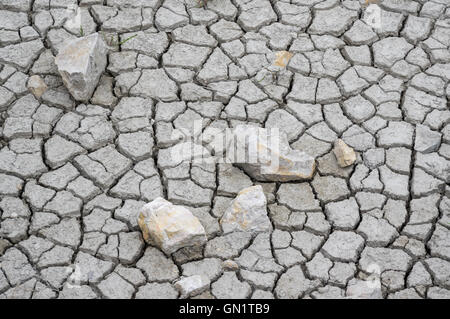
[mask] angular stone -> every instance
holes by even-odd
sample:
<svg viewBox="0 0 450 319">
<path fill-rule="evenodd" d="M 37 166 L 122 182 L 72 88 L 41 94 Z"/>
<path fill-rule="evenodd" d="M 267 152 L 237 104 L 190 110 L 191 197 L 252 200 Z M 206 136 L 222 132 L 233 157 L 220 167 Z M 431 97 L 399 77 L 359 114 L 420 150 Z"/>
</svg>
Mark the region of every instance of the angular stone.
<svg viewBox="0 0 450 319">
<path fill-rule="evenodd" d="M 31 93 L 38 99 L 44 94 L 48 87 L 47 85 L 41 77 L 37 75 L 34 75 L 30 77 L 28 81 L 27 86 Z"/>
<path fill-rule="evenodd" d="M 79 101 L 88 101 L 92 95 L 100 79 L 101 75 L 106 68 L 107 60 L 106 61 L 107 48 L 102 36 L 98 32 L 88 36 L 67 42 L 56 57 L 55 62 L 66 86 L 74 98 Z"/>
<path fill-rule="evenodd" d="M 229 208 L 225 212 L 220 222 L 220 223 L 225 234 L 237 231 L 242 231 L 254 233 L 269 231 L 273 228 L 267 214 L 267 201 L 261 186 L 257 184 L 257 186 L 248 187 L 240 191 L 235 199 L 231 203 Z"/>
<path fill-rule="evenodd" d="M 241 167 L 250 175 L 254 178 L 261 181 L 278 181 L 282 182 L 309 179 L 313 176 L 315 169 L 315 162 L 313 157 L 299 150 L 292 150 L 287 140 L 287 136 L 283 133 L 274 136 L 272 131 L 247 125 L 240 125 L 234 129 L 233 135 L 235 143 L 229 143 L 227 151 L 227 157 L 234 163 Z"/>
<path fill-rule="evenodd" d="M 190 211 L 183 207 L 174 205 L 162 198 L 158 198 L 143 207 L 139 216 L 138 222 L 143 234 L 144 238 L 147 242 L 151 241 L 157 244 L 165 253 L 170 254 L 183 247 L 201 245 L 206 242 L 206 234 L 204 229 L 199 221 Z"/>
<path fill-rule="evenodd" d="M 353 149 L 346 144 L 340 139 L 339 139 L 335 142 L 333 151 L 337 159 L 339 166 L 344 167 L 346 167 L 352 165 L 356 160 L 356 154 Z"/>
</svg>

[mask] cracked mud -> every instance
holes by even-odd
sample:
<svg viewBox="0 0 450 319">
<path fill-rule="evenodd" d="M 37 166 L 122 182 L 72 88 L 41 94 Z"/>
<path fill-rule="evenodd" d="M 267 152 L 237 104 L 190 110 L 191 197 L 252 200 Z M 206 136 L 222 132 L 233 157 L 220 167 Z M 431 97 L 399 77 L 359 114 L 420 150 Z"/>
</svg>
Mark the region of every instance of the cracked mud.
<svg viewBox="0 0 450 319">
<path fill-rule="evenodd" d="M 184 298 L 189 287 L 192 298 L 450 298 L 450 24 L 450 4 L 448 0 L 209 0 L 204 8 L 195 0 L 0 0 L 0 298 Z M 283 130 L 292 149 L 302 151 L 315 158 L 316 171 L 309 180 L 282 182 L 259 182 L 236 164 L 170 163 L 170 151 L 179 141 L 172 132 L 182 129 L 188 130 L 201 119 L 203 134 L 215 129 L 234 128 L 242 124 Z M 187 208 L 203 225 L 208 240 L 201 246 L 185 247 L 169 254 L 144 241 L 136 218 L 144 205 L 159 197 Z M 106 68 L 88 103 L 77 102 L 66 89 L 54 60 L 65 41 L 100 32 L 109 46 Z M 260 185 L 268 204 L 257 206 L 268 215 L 258 232 L 225 231 L 219 221 L 242 189 Z M 358 153 L 355 163 L 345 168 L 339 166 L 332 146 L 339 138 Z M 379 7 L 379 26 L 373 27 L 365 18 L 368 2 Z M 82 27 L 72 21 L 71 14 L 76 4 Z M 208 152 L 215 149 L 212 143 L 203 145 Z"/>
</svg>

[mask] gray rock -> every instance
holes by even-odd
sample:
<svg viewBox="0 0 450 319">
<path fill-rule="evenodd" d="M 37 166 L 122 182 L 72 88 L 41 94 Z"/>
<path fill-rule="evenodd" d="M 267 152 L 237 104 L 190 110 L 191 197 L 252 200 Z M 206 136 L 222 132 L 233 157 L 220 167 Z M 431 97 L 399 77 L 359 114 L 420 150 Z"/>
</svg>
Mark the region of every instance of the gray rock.
<svg viewBox="0 0 450 319">
<path fill-rule="evenodd" d="M 107 64 L 106 58 L 107 50 L 105 42 L 100 34 L 96 33 L 88 36 L 67 42 L 56 57 L 55 62 L 66 86 L 74 98 L 79 101 L 88 101 L 93 93 Z"/>
</svg>

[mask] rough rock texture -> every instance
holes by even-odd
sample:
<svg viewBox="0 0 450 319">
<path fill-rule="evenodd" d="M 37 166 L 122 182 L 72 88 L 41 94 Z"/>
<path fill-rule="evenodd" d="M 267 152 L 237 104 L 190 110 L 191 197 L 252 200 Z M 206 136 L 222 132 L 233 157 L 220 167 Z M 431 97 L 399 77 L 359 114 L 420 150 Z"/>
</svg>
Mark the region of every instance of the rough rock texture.
<svg viewBox="0 0 450 319">
<path fill-rule="evenodd" d="M 100 79 L 100 77 L 106 67 L 107 62 L 106 60 L 107 48 L 102 36 L 98 32 L 91 35 L 64 43 L 64 45 L 59 51 L 55 59 L 55 63 L 62 78 L 67 88 L 76 101 L 88 101 L 92 95 Z"/>
<path fill-rule="evenodd" d="M 356 159 L 356 154 L 353 149 L 346 144 L 345 144 L 344 140 L 338 139 L 334 144 L 333 152 L 335 155 L 338 162 L 339 166 L 343 168 L 351 165 L 355 163 Z"/>
<path fill-rule="evenodd" d="M 144 240 L 151 243 L 156 243 L 165 253 L 170 254 L 181 248 L 186 247 L 205 244 L 206 240 L 205 230 L 199 220 L 190 211 L 183 207 L 175 205 L 159 197 L 153 201 L 145 205 L 141 210 L 138 219 L 138 223 L 143 233 Z"/>
<path fill-rule="evenodd" d="M 303 180 L 312 178 L 315 171 L 315 163 L 314 158 L 302 151 L 291 149 L 287 141 L 287 137 L 283 131 L 278 134 L 274 134 L 270 131 L 255 127 L 242 125 L 237 127 L 233 133 L 235 143 L 231 142 L 228 146 L 227 157 L 246 171 L 249 175 L 258 180 L 265 181 L 276 181 L 281 182 Z M 244 157 L 241 153 L 248 154 Z"/>
<path fill-rule="evenodd" d="M 43 95 L 48 88 L 47 84 L 44 81 L 40 76 L 36 75 L 34 75 L 29 78 L 27 86 L 31 93 L 38 99 Z"/>
<path fill-rule="evenodd" d="M 236 231 L 243 231 L 253 233 L 269 231 L 273 228 L 267 214 L 267 201 L 261 186 L 257 185 L 241 190 L 224 213 L 220 221 L 224 234 Z"/>
</svg>

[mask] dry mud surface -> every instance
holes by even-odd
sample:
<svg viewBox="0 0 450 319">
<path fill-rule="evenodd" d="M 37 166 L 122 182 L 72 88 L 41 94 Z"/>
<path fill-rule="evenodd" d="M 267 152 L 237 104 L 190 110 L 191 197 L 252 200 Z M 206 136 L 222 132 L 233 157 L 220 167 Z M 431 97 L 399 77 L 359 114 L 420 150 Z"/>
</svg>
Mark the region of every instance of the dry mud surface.
<svg viewBox="0 0 450 319">
<path fill-rule="evenodd" d="M 373 27 L 364 22 L 365 1 L 312 0 L 209 0 L 205 10 L 194 0 L 39 0 L 0 0 L 0 298 L 180 298 L 175 284 L 182 276 L 207 275 L 212 285 L 195 298 L 450 298 L 450 108 L 450 2 L 446 0 L 379 0 L 381 27 Z M 293 149 L 302 150 L 316 158 L 317 169 L 312 180 L 285 183 L 257 182 L 233 164 L 168 164 L 170 149 L 180 141 L 171 134 L 177 129 L 191 130 L 194 122 L 201 120 L 204 133 L 210 128 L 231 128 L 245 123 L 285 131 Z M 189 209 L 200 220 L 208 235 L 207 245 L 197 248 L 184 248 L 170 255 L 144 243 L 135 219 L 142 205 L 160 196 Z M 89 103 L 76 103 L 64 86 L 53 61 L 63 41 L 101 31 L 111 46 L 106 71 Z M 224 235 L 218 220 L 241 189 L 253 185 L 263 185 L 273 230 L 252 236 L 244 232 Z M 339 137 L 358 152 L 358 162 L 347 168 L 339 168 L 331 147 Z M 27 91 L 27 80 L 32 75 L 41 75 L 49 88 L 39 100 Z M 273 73 L 267 73 L 277 51 L 293 53 L 288 65 Z M 74 4 L 81 6 L 81 28 L 65 22 Z"/>
</svg>

